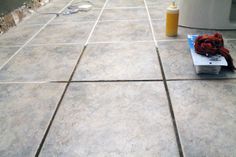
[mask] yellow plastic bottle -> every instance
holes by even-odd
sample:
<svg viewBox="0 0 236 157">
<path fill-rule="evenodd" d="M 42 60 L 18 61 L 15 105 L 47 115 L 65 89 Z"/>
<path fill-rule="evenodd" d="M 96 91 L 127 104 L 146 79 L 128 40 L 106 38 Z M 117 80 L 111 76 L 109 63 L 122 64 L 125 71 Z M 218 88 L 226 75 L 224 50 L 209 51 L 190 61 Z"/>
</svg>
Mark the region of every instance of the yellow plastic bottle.
<svg viewBox="0 0 236 157">
<path fill-rule="evenodd" d="M 178 24 L 179 14 L 179 10 L 177 6 L 176 5 L 175 1 L 173 0 L 171 5 L 167 8 L 166 17 L 166 36 L 173 37 L 178 35 Z"/>
</svg>

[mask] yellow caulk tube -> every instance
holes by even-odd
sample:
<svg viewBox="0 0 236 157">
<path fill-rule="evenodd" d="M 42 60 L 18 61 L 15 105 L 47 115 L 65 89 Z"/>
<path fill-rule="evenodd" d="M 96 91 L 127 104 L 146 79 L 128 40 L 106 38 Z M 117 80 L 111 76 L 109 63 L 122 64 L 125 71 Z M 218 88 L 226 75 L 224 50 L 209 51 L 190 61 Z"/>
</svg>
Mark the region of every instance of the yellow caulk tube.
<svg viewBox="0 0 236 157">
<path fill-rule="evenodd" d="M 176 7 L 176 3 L 175 0 L 173 0 L 171 5 L 167 8 L 166 17 L 166 36 L 172 37 L 177 36 L 178 32 L 178 24 L 179 14 L 179 10 L 177 6 Z"/>
</svg>

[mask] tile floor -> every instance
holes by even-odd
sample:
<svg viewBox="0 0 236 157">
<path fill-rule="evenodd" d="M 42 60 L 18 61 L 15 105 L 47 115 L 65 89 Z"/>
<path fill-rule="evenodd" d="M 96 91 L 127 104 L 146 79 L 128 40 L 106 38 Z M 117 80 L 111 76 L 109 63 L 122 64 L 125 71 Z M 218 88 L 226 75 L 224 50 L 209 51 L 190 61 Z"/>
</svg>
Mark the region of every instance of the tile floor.
<svg viewBox="0 0 236 157">
<path fill-rule="evenodd" d="M 94 4 L 94 8 L 88 12 L 83 12 L 69 16 L 61 16 L 34 14 L 28 17 L 16 27 L 0 37 L 0 157 L 49 157 L 53 156 L 68 157 L 183 157 L 236 157 L 236 73 L 224 70 L 217 76 L 195 74 L 186 39 L 187 33 L 211 33 L 215 30 L 198 30 L 179 27 L 179 35 L 175 38 L 169 38 L 165 36 L 165 9 L 168 5 L 167 0 L 89 0 Z M 67 5 L 79 2 L 79 0 L 55 0 L 37 12 L 61 12 Z M 224 35 L 226 47 L 230 49 L 232 56 L 236 59 L 236 31 L 219 31 Z"/>
</svg>

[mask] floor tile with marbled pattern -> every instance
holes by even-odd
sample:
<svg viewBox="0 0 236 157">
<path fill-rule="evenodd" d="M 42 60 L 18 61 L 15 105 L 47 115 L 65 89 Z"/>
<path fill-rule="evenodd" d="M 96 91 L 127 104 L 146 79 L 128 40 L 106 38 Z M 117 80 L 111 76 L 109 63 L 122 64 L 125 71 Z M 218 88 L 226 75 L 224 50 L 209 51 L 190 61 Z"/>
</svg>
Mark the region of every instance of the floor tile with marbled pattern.
<svg viewBox="0 0 236 157">
<path fill-rule="evenodd" d="M 20 47 L 0 47 L 0 66 L 4 64 L 19 48 Z"/>
<path fill-rule="evenodd" d="M 78 13 L 67 15 L 62 15 L 56 18 L 51 22 L 53 23 L 66 23 L 75 22 L 92 21 L 96 21 L 98 17 L 101 10 L 102 9 L 94 9 L 94 8 L 88 11 L 89 12 L 83 11 L 79 11 Z"/>
<path fill-rule="evenodd" d="M 162 78 L 156 51 L 153 43 L 145 42 L 147 43 L 134 43 L 130 44 L 128 43 L 96 44 L 89 44 L 84 53 L 83 57 L 80 62 L 78 66 L 77 71 L 75 72 L 73 80 L 146 80 L 144 79 L 150 80 L 157 79 L 161 80 Z"/>
<path fill-rule="evenodd" d="M 145 0 L 148 7 L 158 7 L 165 8 L 165 9 L 170 5 L 171 1 L 163 0 Z M 177 0 L 176 0 L 177 2 L 179 1 Z"/>
<path fill-rule="evenodd" d="M 157 7 L 152 7 L 148 8 L 150 16 L 152 20 L 165 20 L 166 19 L 166 15 L 165 10 L 167 9 L 159 6 Z"/>
<path fill-rule="evenodd" d="M 34 156 L 45 132 L 51 118 L 56 108 L 56 106 L 62 94 L 65 84 L 0 84 L 0 149 L 0 157 L 30 157 Z"/>
<path fill-rule="evenodd" d="M 46 44 L 65 43 L 77 43 L 81 44 L 85 43 L 94 24 L 94 22 L 78 22 L 76 23 L 69 23 L 55 24 L 51 24 L 49 25 L 36 36 L 30 43 L 31 44 Z"/>
<path fill-rule="evenodd" d="M 71 74 L 81 53 L 83 46 L 81 45 L 65 45 L 63 46 L 46 46 L 26 47 L 16 56 L 2 69 L 0 71 L 0 81 L 6 82 L 11 81 L 18 81 L 22 82 L 33 81 L 68 81 Z"/>
<path fill-rule="evenodd" d="M 62 157 L 66 156 L 73 157 L 93 157 L 116 156 L 143 157 L 154 157 L 158 156 L 171 157 L 178 157 L 178 153 L 174 131 L 171 120 L 165 90 L 162 82 L 128 83 L 72 83 L 69 87 L 61 106 L 43 147 L 40 157 L 47 157 L 55 156 Z"/>
<path fill-rule="evenodd" d="M 225 81 L 179 81 L 175 82 L 175 81 L 168 82 L 169 89 L 176 120 L 185 157 L 232 157 L 236 156 L 236 136 L 235 132 L 236 128 L 236 96 L 236 81 Z"/>
<path fill-rule="evenodd" d="M 143 0 L 108 0 L 108 2 L 106 8 L 111 8 L 126 7 L 145 7 L 144 2 Z"/>
<path fill-rule="evenodd" d="M 148 20 L 148 16 L 147 12 L 145 8 L 127 8 L 125 9 L 106 9 L 104 10 L 102 15 L 100 19 L 100 21 L 111 20 Z"/>
<path fill-rule="evenodd" d="M 0 35 L 0 46 L 7 46 L 18 45 L 22 45 L 26 43 L 35 33 L 39 31 L 39 29 L 43 26 L 41 25 L 31 25 L 27 26 L 22 24 L 16 27 L 11 28 L 7 33 Z"/>
<path fill-rule="evenodd" d="M 151 41 L 153 40 L 149 23 L 148 24 L 148 20 L 145 20 L 141 21 L 100 21 L 97 25 L 91 38 L 90 42 L 115 42 L 120 41 L 124 42 L 135 41 Z"/>
<path fill-rule="evenodd" d="M 99 9 L 103 8 L 104 5 L 106 0 L 90 0 L 88 1 L 92 3 L 94 9 Z M 79 4 L 79 3 L 84 1 L 79 0 L 74 0 L 72 4 L 75 5 Z"/>
</svg>

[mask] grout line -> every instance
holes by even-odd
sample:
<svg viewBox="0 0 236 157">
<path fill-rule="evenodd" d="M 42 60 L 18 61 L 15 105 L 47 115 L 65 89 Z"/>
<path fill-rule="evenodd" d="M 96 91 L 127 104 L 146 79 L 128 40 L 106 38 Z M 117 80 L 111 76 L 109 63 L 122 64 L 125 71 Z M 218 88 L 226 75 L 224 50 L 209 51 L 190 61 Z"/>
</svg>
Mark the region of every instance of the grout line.
<svg viewBox="0 0 236 157">
<path fill-rule="evenodd" d="M 163 18 L 151 18 L 151 21 L 165 21 L 166 19 L 166 17 L 161 17 Z"/>
<path fill-rule="evenodd" d="M 3 67 L 7 64 L 8 64 L 8 62 L 16 56 L 22 49 L 36 37 L 45 27 L 57 17 L 55 14 L 54 17 L 53 17 L 38 30 L 35 34 L 20 47 L 9 59 L 0 66 L 0 69 L 1 71 Z M 59 13 L 66 9 L 74 0 L 71 0 L 66 6 L 59 11 Z"/>
<path fill-rule="evenodd" d="M 123 79 L 125 80 L 81 80 L 69 81 L 72 83 L 96 83 L 117 82 L 149 82 L 164 81 L 161 79 L 149 79 L 131 80 L 127 80 Z M 177 81 L 225 81 L 236 80 L 236 78 L 187 78 L 183 79 L 167 79 L 165 80 L 169 82 L 174 81 L 172 82 Z M 0 80 L 0 84 L 38 84 L 55 83 L 68 83 L 68 81 L 30 81 L 26 82 L 22 81 L 11 81 L 1 82 Z"/>
<path fill-rule="evenodd" d="M 152 43 L 155 41 L 151 40 L 147 40 L 145 41 L 111 41 L 97 42 L 90 42 L 87 44 L 107 44 L 112 43 L 110 44 L 115 43 L 128 43 L 126 44 L 131 43 Z"/>
<path fill-rule="evenodd" d="M 151 21 L 163 21 L 163 19 L 151 19 Z"/>
<path fill-rule="evenodd" d="M 0 84 L 38 84 L 51 83 L 47 81 L 33 81 L 25 82 L 21 81 L 23 82 L 19 81 L 14 81 L 16 82 L 12 81 L 8 81 L 4 82 L 0 82 Z"/>
<path fill-rule="evenodd" d="M 85 23 L 89 23 L 96 22 L 96 20 L 89 20 L 87 21 L 74 21 L 62 22 L 58 22 L 50 23 L 50 25 L 56 25 L 71 24 L 76 24 Z M 121 22 L 124 21 L 122 22 L 135 21 L 147 21 L 147 19 L 120 19 L 114 20 L 110 19 L 112 20 L 100 20 L 97 22 Z"/>
<path fill-rule="evenodd" d="M 236 38 L 227 38 L 229 39 L 225 38 L 223 39 L 226 41 L 235 41 L 236 39 Z"/>
<path fill-rule="evenodd" d="M 223 81 L 232 80 L 236 80 L 236 78 L 190 78 L 188 79 L 166 79 L 166 81 L 222 81 L 225 80 Z"/>
<path fill-rule="evenodd" d="M 149 21 L 146 19 L 118 19 L 116 20 L 99 20 L 99 22 L 126 22 L 133 21 L 138 22 L 141 21 L 139 22 L 145 21 Z"/>
<path fill-rule="evenodd" d="M 138 41 L 97 41 L 99 42 L 94 41 L 88 42 L 89 44 L 110 43 L 139 43 L 154 42 L 153 40 L 142 40 L 144 41 L 140 40 L 141 41 L 136 40 Z M 30 47 L 45 46 L 63 45 L 83 45 L 83 43 L 79 42 L 76 42 L 72 43 L 57 43 L 41 44 L 34 44 L 26 45 L 26 47 Z M 177 41 L 175 42 L 188 41 L 185 39 L 175 39 L 171 40 L 172 39 L 168 40 L 157 40 L 157 42 L 164 42 L 171 41 L 169 42 L 174 41 L 172 42 Z M 12 47 L 12 48 L 16 47 L 20 47 L 20 45 L 16 46 L 18 45 L 10 45 L 8 46 L 0 46 L 0 48 L 7 48 Z M 232 39 L 232 40 L 236 40 L 236 39 Z M 227 39 L 224 40 L 227 41 Z"/>
<path fill-rule="evenodd" d="M 20 23 L 20 25 L 24 25 L 24 27 L 38 26 L 42 26 L 46 23 L 31 23 L 33 24 L 27 23 Z"/>
<path fill-rule="evenodd" d="M 54 83 L 68 83 L 68 81 L 0 81 L 0 84 L 39 84 Z"/>
<path fill-rule="evenodd" d="M 98 42 L 90 42 L 87 44 L 101 44 L 105 43 L 103 44 L 108 43 L 140 43 L 155 42 L 151 40 L 147 40 L 145 41 L 112 41 L 108 42 L 110 41 Z M 79 43 L 79 42 L 77 43 L 58 43 L 42 44 L 32 44 L 25 46 L 28 47 L 32 47 L 43 46 L 47 46 L 62 45 L 83 45 L 83 43 Z"/>
<path fill-rule="evenodd" d="M 90 20 L 86 21 L 82 20 L 84 21 L 72 21 L 58 22 L 54 22 L 49 24 L 52 25 L 59 25 L 72 24 L 77 24 L 90 23 L 95 22 L 95 20 Z"/>
<path fill-rule="evenodd" d="M 85 80 L 75 81 L 71 81 L 71 83 L 105 83 L 120 82 L 153 82 L 162 81 L 162 79 L 152 79 L 148 80 Z"/>
<path fill-rule="evenodd" d="M 68 83 L 68 81 L 50 81 L 47 83 Z"/>
<path fill-rule="evenodd" d="M 165 74 L 164 69 L 160 55 L 160 54 L 157 47 L 156 48 L 157 55 L 159 62 L 160 66 L 163 79 L 164 86 L 165 88 L 168 101 L 169 109 L 171 116 L 173 126 L 176 139 L 177 145 L 179 152 L 180 157 L 184 157 L 184 155 L 182 147 L 180 138 L 179 134 L 176 120 L 172 104 L 171 100 L 168 86 Z"/>
<path fill-rule="evenodd" d="M 25 46 L 27 47 L 31 47 L 44 46 L 51 46 L 64 45 L 83 45 L 85 44 L 79 42 L 77 43 L 56 43 L 42 44 L 32 44 Z"/>
<path fill-rule="evenodd" d="M 144 7 L 113 7 L 105 8 L 105 10 L 113 10 L 126 9 L 145 9 L 145 5 Z"/>
<path fill-rule="evenodd" d="M 210 31 L 216 32 L 223 33 L 224 31 L 233 32 L 236 30 L 234 29 L 219 29 L 205 28 L 191 27 L 187 26 L 179 25 L 179 27 L 190 29 L 192 30 L 197 29 L 201 30 Z"/>
<path fill-rule="evenodd" d="M 20 45 L 11 45 L 3 46 L 5 45 L 0 45 L 0 48 L 18 48 L 22 46 Z"/>
<path fill-rule="evenodd" d="M 145 7 L 147 12 L 149 22 L 152 34 L 154 42 L 155 42 L 155 46 L 157 47 L 157 42 L 155 37 L 155 33 L 153 27 L 153 26 L 151 18 L 148 7 L 146 1 L 147 0 L 144 0 Z"/>
<path fill-rule="evenodd" d="M 150 43 L 155 41 L 151 40 L 145 40 L 143 41 L 103 41 L 95 42 L 97 41 L 93 42 L 94 41 L 87 43 L 90 44 L 101 44 L 105 43 L 103 44 L 108 43 Z M 26 45 L 26 47 L 31 47 L 46 46 L 52 46 L 56 45 L 54 46 L 61 45 L 84 45 L 83 43 L 77 42 L 78 43 L 74 42 L 76 43 L 58 43 L 42 44 L 34 44 Z M 0 48 L 6 48 L 13 47 L 11 48 L 17 47 L 21 47 L 19 46 L 0 46 Z"/>
<path fill-rule="evenodd" d="M 98 16 L 96 21 L 90 33 L 86 42 L 85 41 L 85 45 L 87 45 L 95 29 L 96 25 L 97 25 L 102 14 L 107 4 L 108 0 L 106 0 L 99 14 L 99 16 Z"/>
<path fill-rule="evenodd" d="M 151 42 L 155 42 L 152 40 L 145 40 L 141 41 L 101 41 L 97 42 L 95 41 L 89 42 L 89 44 L 93 44 L 106 43 L 136 43 L 141 42 L 139 43 Z M 83 43 L 77 42 L 78 43 L 74 42 L 76 43 L 58 43 L 42 44 L 34 44 L 26 45 L 26 47 L 32 47 L 41 46 L 45 46 L 62 45 L 76 45 L 80 44 L 83 45 Z M 188 40 L 186 39 L 163 39 L 155 41 L 158 43 L 159 42 L 183 42 Z M 17 45 L 1 46 L 0 44 L 0 48 L 7 48 L 12 47 L 12 48 L 16 47 L 20 47 L 22 45 Z M 228 41 L 235 41 L 236 39 L 225 39 L 226 43 Z"/>
<path fill-rule="evenodd" d="M 175 42 L 173 41 L 180 42 L 187 41 L 187 39 L 160 39 L 162 40 L 157 40 L 157 42 Z"/>
<path fill-rule="evenodd" d="M 86 20 L 82 21 L 67 21 L 63 22 L 61 21 L 50 23 L 50 25 L 59 25 L 66 24 L 70 24 L 85 23 L 94 22 L 97 20 Z M 125 21 L 145 21 L 148 19 L 118 19 L 116 20 L 99 20 L 99 22 L 109 22 L 122 21 L 120 22 Z M 40 25 L 44 25 L 42 24 L 23 24 L 27 26 Z M 162 18 L 158 18 L 160 19 L 154 19 L 157 20 L 165 20 Z"/>
</svg>

